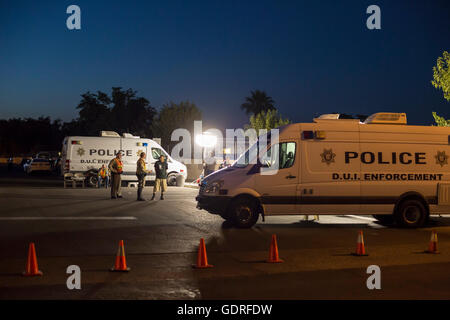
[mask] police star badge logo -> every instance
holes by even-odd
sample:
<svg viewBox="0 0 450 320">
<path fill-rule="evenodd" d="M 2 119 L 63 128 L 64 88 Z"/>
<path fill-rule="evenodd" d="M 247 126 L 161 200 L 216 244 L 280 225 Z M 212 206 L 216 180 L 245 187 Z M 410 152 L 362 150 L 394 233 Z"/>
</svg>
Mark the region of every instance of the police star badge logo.
<svg viewBox="0 0 450 320">
<path fill-rule="evenodd" d="M 335 158 L 336 154 L 334 153 L 333 153 L 332 149 L 324 149 L 323 153 L 320 154 L 322 158 L 322 162 L 324 162 L 328 165 L 335 162 Z"/>
<path fill-rule="evenodd" d="M 438 151 L 436 157 L 435 155 L 436 160 L 436 164 L 438 164 L 442 167 L 447 164 L 448 164 L 448 160 L 449 156 L 445 154 L 445 151 Z"/>
<path fill-rule="evenodd" d="M 85 152 L 85 150 L 81 147 L 77 149 L 77 153 L 80 157 L 84 156 Z"/>
</svg>

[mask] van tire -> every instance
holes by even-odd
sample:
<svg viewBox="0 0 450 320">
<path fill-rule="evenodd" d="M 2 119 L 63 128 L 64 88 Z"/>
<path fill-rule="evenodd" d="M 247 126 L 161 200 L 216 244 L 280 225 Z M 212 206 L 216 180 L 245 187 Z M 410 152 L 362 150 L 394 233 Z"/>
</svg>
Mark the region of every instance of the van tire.
<svg viewBox="0 0 450 320">
<path fill-rule="evenodd" d="M 170 186 L 177 186 L 177 174 L 175 173 L 170 173 L 167 177 L 167 185 Z"/>
<path fill-rule="evenodd" d="M 88 185 L 93 188 L 97 187 L 98 183 L 98 177 L 93 175 L 92 175 L 87 178 L 88 182 Z"/>
<path fill-rule="evenodd" d="M 397 207 L 394 215 L 396 223 L 401 227 L 410 228 L 415 228 L 420 227 L 424 225 L 428 218 L 428 212 L 424 204 L 420 200 L 416 199 L 408 199 L 401 202 Z"/>
<path fill-rule="evenodd" d="M 234 200 L 231 205 L 229 211 L 229 216 L 232 220 L 235 227 L 240 228 L 250 228 L 255 225 L 257 221 L 259 216 L 257 208 L 258 208 L 256 201 L 248 197 L 241 197 Z"/>
<path fill-rule="evenodd" d="M 394 222 L 394 216 L 391 214 L 387 215 L 373 215 L 373 216 L 376 220 L 382 224 L 389 225 L 393 224 Z"/>
</svg>

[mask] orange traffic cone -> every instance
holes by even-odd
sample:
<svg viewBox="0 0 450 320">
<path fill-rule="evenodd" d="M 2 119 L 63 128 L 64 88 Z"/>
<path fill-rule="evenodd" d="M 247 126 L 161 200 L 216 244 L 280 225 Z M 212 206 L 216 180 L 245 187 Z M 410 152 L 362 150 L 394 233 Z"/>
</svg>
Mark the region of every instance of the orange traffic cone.
<svg viewBox="0 0 450 320">
<path fill-rule="evenodd" d="M 205 239 L 201 238 L 198 250 L 197 262 L 195 266 L 194 264 L 194 268 L 209 268 L 213 267 L 213 265 L 209 265 L 207 259 L 207 254 L 204 240 Z"/>
<path fill-rule="evenodd" d="M 24 271 L 22 276 L 42 276 L 43 274 L 42 272 L 38 270 L 38 265 L 36 255 L 34 242 L 29 244 L 28 257 L 27 264 L 25 273 Z"/>
<path fill-rule="evenodd" d="M 351 255 L 360 256 L 368 256 L 368 254 L 366 254 L 365 249 L 363 235 L 363 233 L 361 229 L 358 234 L 357 243 L 356 252 Z"/>
<path fill-rule="evenodd" d="M 438 252 L 437 243 L 438 243 L 437 236 L 437 232 L 434 230 L 432 230 L 431 237 L 429 244 L 428 250 L 424 251 L 427 253 L 431 253 L 436 254 L 440 252 Z"/>
<path fill-rule="evenodd" d="M 127 267 L 125 255 L 124 244 L 123 240 L 120 240 L 119 245 L 118 251 L 116 257 L 115 266 L 109 270 L 111 271 L 122 272 L 126 272 L 130 271 L 130 268 Z"/>
<path fill-rule="evenodd" d="M 266 262 L 271 263 L 280 263 L 285 262 L 279 258 L 276 235 L 274 234 L 273 233 L 270 247 L 269 258 Z"/>
</svg>

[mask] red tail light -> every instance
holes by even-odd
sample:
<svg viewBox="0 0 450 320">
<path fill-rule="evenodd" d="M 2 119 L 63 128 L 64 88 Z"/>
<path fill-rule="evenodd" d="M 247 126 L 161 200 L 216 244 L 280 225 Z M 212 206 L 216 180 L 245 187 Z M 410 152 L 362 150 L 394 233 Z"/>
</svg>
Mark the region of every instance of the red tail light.
<svg viewBox="0 0 450 320">
<path fill-rule="evenodd" d="M 65 163 L 65 169 L 64 170 L 68 172 L 69 170 L 70 172 L 70 160 L 66 160 Z"/>
</svg>

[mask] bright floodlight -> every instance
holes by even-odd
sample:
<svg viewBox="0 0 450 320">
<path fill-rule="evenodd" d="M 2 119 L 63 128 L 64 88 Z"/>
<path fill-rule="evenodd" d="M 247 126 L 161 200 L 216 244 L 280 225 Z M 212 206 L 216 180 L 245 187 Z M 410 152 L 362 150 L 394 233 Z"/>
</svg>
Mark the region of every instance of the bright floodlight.
<svg viewBox="0 0 450 320">
<path fill-rule="evenodd" d="M 216 145 L 217 141 L 217 137 L 213 135 L 207 134 L 201 134 L 196 136 L 195 140 L 197 144 L 203 147 L 212 147 Z"/>
</svg>

